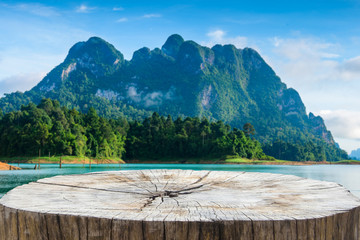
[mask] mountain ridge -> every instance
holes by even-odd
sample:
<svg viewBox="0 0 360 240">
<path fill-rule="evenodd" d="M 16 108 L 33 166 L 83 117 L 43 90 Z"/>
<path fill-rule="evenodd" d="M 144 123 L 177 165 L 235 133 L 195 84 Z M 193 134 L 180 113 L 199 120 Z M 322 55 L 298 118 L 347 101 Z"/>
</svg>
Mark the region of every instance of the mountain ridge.
<svg viewBox="0 0 360 240">
<path fill-rule="evenodd" d="M 193 41 L 185 40 L 177 33 L 169 37 L 161 48 L 150 49 L 145 47 L 135 51 L 131 60 L 125 60 L 122 54 L 109 43 L 99 37 L 92 37 L 88 41 L 76 43 L 70 50 L 64 61 L 47 74 L 40 83 L 27 92 L 8 94 L 0 100 L 0 107 L 5 112 L 19 109 L 21 105 L 31 101 L 38 103 L 43 98 L 58 99 L 62 105 L 86 112 L 92 105 L 102 116 L 113 117 L 129 117 L 133 119 L 140 119 L 156 111 L 163 115 L 204 117 L 215 120 L 222 120 L 234 127 L 240 128 L 247 122 L 253 124 L 257 132 L 256 138 L 265 144 L 276 139 L 284 139 L 290 142 L 305 142 L 309 139 L 316 141 L 324 141 L 331 146 L 335 146 L 333 137 L 326 127 L 322 118 L 306 112 L 306 108 L 296 90 L 286 86 L 256 50 L 250 48 L 238 49 L 232 45 L 216 45 L 211 48 L 202 46 Z"/>
</svg>

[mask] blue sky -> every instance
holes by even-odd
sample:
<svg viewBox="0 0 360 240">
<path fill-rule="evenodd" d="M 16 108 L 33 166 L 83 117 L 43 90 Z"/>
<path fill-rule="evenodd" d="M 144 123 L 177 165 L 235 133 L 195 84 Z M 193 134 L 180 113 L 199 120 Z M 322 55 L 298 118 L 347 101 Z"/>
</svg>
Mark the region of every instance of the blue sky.
<svg viewBox="0 0 360 240">
<path fill-rule="evenodd" d="M 211 46 L 218 43 L 222 44 L 231 43 L 239 48 L 252 47 L 258 51 L 287 85 L 296 89 L 300 94 L 309 112 L 320 114 L 342 148 L 348 151 L 360 147 L 360 0 L 313 0 L 291 1 L 279 0 L 267 1 L 263 0 L 241 1 L 188 0 L 182 1 L 25 1 L 0 1 L 0 95 L 18 90 L 25 91 L 37 84 L 47 72 L 63 61 L 70 47 L 78 41 L 85 41 L 92 36 L 99 36 L 111 43 L 130 60 L 134 51 L 144 46 L 151 48 L 161 47 L 169 35 L 177 32 L 187 40 L 193 40 L 204 45 Z"/>
</svg>

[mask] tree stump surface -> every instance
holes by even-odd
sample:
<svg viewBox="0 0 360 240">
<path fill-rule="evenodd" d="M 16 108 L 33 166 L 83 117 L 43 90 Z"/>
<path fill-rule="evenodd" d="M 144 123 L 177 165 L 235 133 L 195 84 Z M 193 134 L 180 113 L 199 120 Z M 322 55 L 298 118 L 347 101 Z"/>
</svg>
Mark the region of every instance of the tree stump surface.
<svg viewBox="0 0 360 240">
<path fill-rule="evenodd" d="M 174 170 L 138 170 L 136 171 L 118 171 L 91 173 L 79 175 L 56 176 L 39 180 L 13 189 L 0 199 L 0 240 L 19 239 L 229 239 L 341 239 L 347 240 L 360 239 L 360 200 L 339 184 L 301 178 L 297 176 L 263 173 L 210 171 Z"/>
</svg>

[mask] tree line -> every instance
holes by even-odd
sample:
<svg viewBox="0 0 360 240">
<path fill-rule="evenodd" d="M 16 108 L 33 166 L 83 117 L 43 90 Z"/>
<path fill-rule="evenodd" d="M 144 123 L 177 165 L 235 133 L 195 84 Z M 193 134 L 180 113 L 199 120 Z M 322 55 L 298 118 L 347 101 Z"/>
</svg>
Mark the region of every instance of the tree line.
<svg viewBox="0 0 360 240">
<path fill-rule="evenodd" d="M 125 150 L 125 128 L 127 123 L 120 120 L 109 120 L 99 117 L 92 107 L 86 115 L 73 109 L 71 110 L 61 106 L 57 100 L 43 99 L 38 106 L 32 103 L 21 107 L 21 110 L 8 113 L 3 116 L 0 121 L 0 156 L 37 156 L 38 154 L 45 155 L 49 153 L 52 155 L 68 155 L 98 157 L 121 157 Z"/>
<path fill-rule="evenodd" d="M 244 127 L 244 131 L 225 125 L 222 121 L 210 122 L 207 118 L 200 119 L 196 117 L 178 118 L 174 121 L 171 116 L 164 117 L 155 112 L 149 117 L 141 121 L 128 121 L 124 118 L 108 119 L 98 116 L 94 108 L 90 108 L 86 114 L 61 106 L 57 100 L 43 99 L 37 106 L 32 103 L 22 106 L 20 110 L 4 114 L 0 110 L 0 156 L 4 157 L 45 155 L 61 155 L 86 156 L 96 158 L 108 158 L 117 157 L 129 159 L 174 158 L 198 158 L 221 157 L 227 155 L 234 155 L 254 159 L 260 159 L 271 158 L 264 154 L 260 143 L 252 138 L 254 131 L 250 123 Z"/>
<path fill-rule="evenodd" d="M 266 159 L 270 158 L 263 153 L 260 143 L 251 137 L 251 129 L 247 131 L 243 131 L 235 128 L 233 130 L 229 125 L 225 125 L 222 121 L 209 122 L 207 118 L 200 119 L 196 117 L 195 118 L 187 117 L 185 119 L 177 118 L 174 122 L 170 115 L 166 117 L 162 116 L 155 112 L 151 117 L 147 118 L 141 123 L 137 121 L 131 122 L 126 141 L 126 154 L 127 158 L 154 158 L 179 157 L 188 158 L 211 157 L 222 157 L 226 155 L 233 155 L 246 158 L 255 159 Z"/>
<path fill-rule="evenodd" d="M 275 140 L 277 141 L 267 143 L 263 145 L 263 149 L 265 153 L 276 158 L 277 159 L 281 159 L 295 161 L 314 161 L 318 162 L 329 161 L 338 161 L 346 159 L 350 159 L 349 158 L 348 154 L 343 150 L 336 146 L 329 145 L 323 141 L 317 141 L 310 139 L 306 142 L 291 143 L 280 139 Z"/>
</svg>

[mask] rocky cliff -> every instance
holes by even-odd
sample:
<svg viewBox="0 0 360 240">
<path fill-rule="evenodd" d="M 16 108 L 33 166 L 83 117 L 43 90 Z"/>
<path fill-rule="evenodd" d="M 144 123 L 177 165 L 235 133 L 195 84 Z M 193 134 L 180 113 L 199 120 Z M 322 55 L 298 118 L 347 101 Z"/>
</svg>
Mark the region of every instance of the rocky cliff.
<svg viewBox="0 0 360 240">
<path fill-rule="evenodd" d="M 112 117 L 124 116 L 136 119 L 149 115 L 153 110 L 165 115 L 170 114 L 174 116 L 195 116 L 221 120 L 241 129 L 245 123 L 249 122 L 254 125 L 257 133 L 256 137 L 263 142 L 271 141 L 275 139 L 304 142 L 310 139 L 322 140 L 333 146 L 334 142 L 331 134 L 327 129 L 321 117 L 306 113 L 306 109 L 297 91 L 286 86 L 272 69 L 256 51 L 250 48 L 238 49 L 232 45 L 216 45 L 211 48 L 202 46 L 193 41 L 186 41 L 179 35 L 175 34 L 169 37 L 161 48 L 150 49 L 145 47 L 135 51 L 130 61 L 124 60 L 123 55 L 110 44 L 98 37 L 92 37 L 88 41 L 75 44 L 70 50 L 64 62 L 56 67 L 34 88 L 24 93 L 18 93 L 9 94 L 0 100 L 0 107 L 4 112 L 19 109 L 21 105 L 32 101 L 36 103 L 45 97 L 59 100 L 62 105 L 86 112 L 91 106 L 95 107 L 101 115 Z"/>
</svg>

